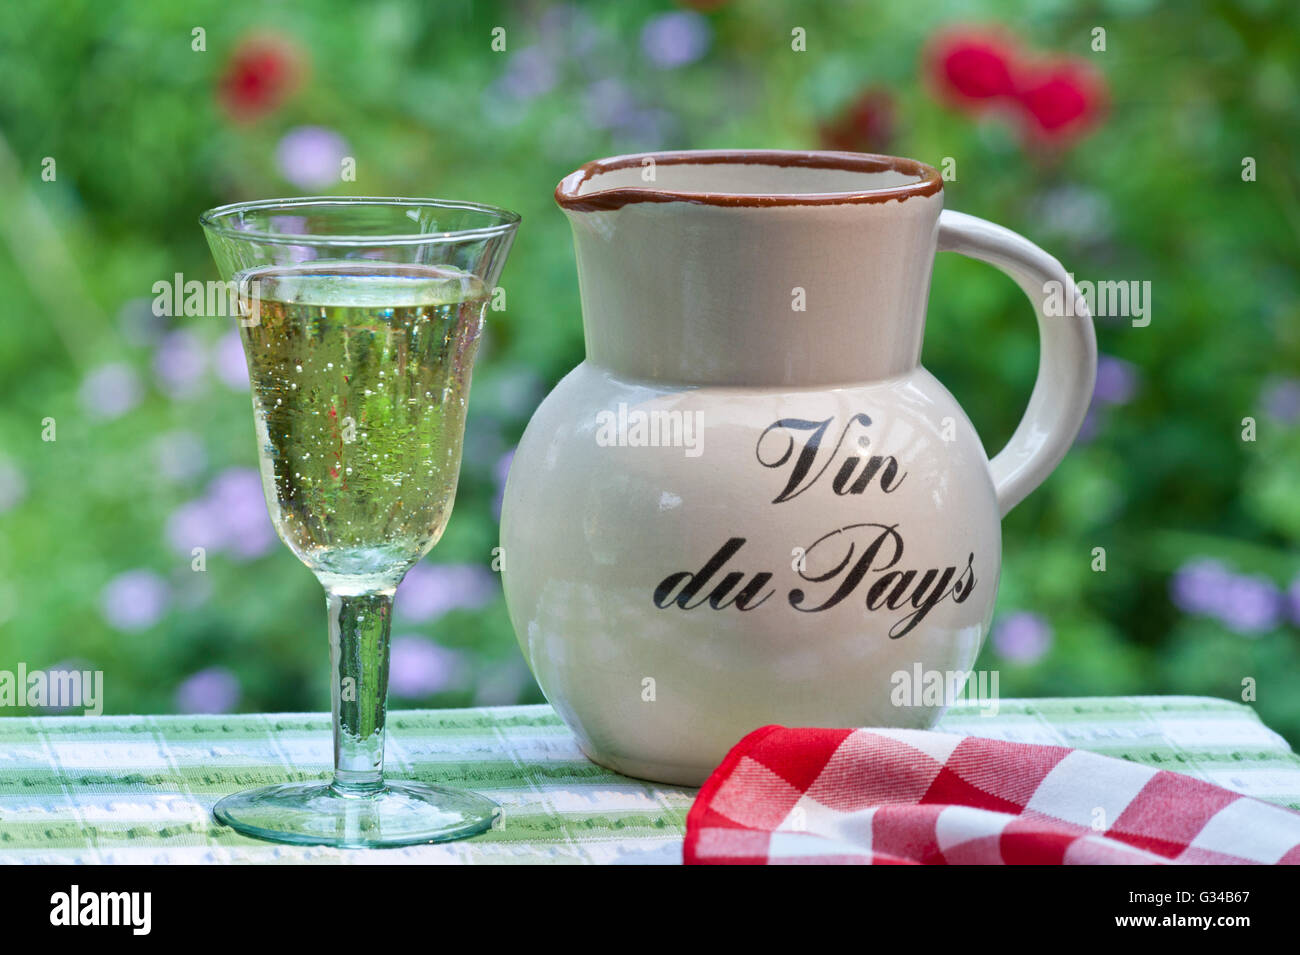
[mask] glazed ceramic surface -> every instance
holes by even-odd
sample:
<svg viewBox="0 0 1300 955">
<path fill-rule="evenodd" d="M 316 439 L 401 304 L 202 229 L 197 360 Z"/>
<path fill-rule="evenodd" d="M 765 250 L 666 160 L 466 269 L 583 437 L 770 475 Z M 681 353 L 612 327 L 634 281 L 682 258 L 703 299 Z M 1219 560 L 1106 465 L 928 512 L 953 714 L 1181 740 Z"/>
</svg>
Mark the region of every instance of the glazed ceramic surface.
<svg viewBox="0 0 1300 955">
<path fill-rule="evenodd" d="M 900 675 L 969 672 L 990 624 L 1000 569 L 1000 518 L 1053 470 L 1078 432 L 1096 375 L 1095 338 L 1085 304 L 1060 264 L 1024 239 L 994 224 L 942 210 L 942 181 L 933 169 L 909 160 L 838 153 L 708 152 L 619 157 L 587 165 L 562 181 L 555 194 L 574 231 L 588 358 L 559 384 L 534 415 L 513 459 L 501 515 L 505 593 L 520 645 L 542 689 L 593 760 L 629 775 L 697 785 L 744 734 L 762 725 L 929 727 L 950 701 L 900 694 Z M 919 364 L 933 256 L 945 248 L 988 261 L 1017 279 L 1038 312 L 1042 365 L 1024 419 L 1008 445 L 990 462 L 968 418 L 947 390 Z M 1067 317 L 1051 317 L 1044 306 L 1053 295 L 1075 302 Z"/>
</svg>

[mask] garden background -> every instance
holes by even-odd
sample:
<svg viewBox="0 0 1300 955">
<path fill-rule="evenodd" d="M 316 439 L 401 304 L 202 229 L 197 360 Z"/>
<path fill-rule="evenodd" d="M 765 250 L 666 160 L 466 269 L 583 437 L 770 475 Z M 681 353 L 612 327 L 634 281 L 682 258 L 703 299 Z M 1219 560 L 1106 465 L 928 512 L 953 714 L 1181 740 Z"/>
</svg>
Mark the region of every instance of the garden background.
<svg viewBox="0 0 1300 955">
<path fill-rule="evenodd" d="M 394 633 L 394 706 L 540 701 L 512 636 L 493 563 L 499 494 L 512 449 L 537 402 L 583 355 L 577 288 L 567 224 L 550 197 L 561 176 L 596 156 L 662 148 L 823 147 L 898 153 L 947 167 L 947 205 L 1023 231 L 1085 279 L 1151 282 L 1149 324 L 1099 319 L 1100 379 L 1084 434 L 1056 473 L 1004 522 L 1005 565 L 993 635 L 977 666 L 1000 669 L 1002 695 L 1189 693 L 1243 699 L 1295 744 L 1300 740 L 1300 177 L 1297 173 L 1300 10 L 1293 2 L 913 2 L 468 2 L 125 2 L 9 0 L 0 28 L 0 669 L 103 669 L 107 712 L 321 710 L 328 700 L 323 598 L 315 580 L 275 538 L 261 497 L 243 358 L 229 319 L 154 315 L 154 282 L 217 278 L 196 219 L 204 208 L 239 199 L 318 193 L 428 196 L 485 201 L 524 215 L 475 375 L 460 493 L 445 538 L 402 584 Z M 992 452 L 1010 436 L 1032 386 L 1039 348 L 1028 305 L 1010 281 L 987 266 L 940 255 L 933 283 L 924 361 L 965 406 Z M 206 570 L 191 569 L 193 546 L 206 547 Z M 355 160 L 355 182 L 341 181 L 344 160 Z"/>
</svg>

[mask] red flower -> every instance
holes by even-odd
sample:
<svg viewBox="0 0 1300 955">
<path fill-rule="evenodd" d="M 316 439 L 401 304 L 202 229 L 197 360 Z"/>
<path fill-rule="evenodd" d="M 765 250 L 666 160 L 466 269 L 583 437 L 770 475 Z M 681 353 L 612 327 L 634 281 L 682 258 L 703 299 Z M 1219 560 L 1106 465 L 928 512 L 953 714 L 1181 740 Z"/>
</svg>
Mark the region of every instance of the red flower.
<svg viewBox="0 0 1300 955">
<path fill-rule="evenodd" d="M 865 91 L 856 99 L 832 122 L 822 127 L 820 135 L 823 146 L 834 150 L 869 152 L 886 152 L 894 135 L 894 104 L 892 95 L 885 89 L 873 88 Z"/>
<path fill-rule="evenodd" d="M 1077 60 L 1057 59 L 1034 61 L 1018 51 L 1013 41 L 995 32 L 973 28 L 961 28 L 941 35 L 931 44 L 926 57 L 931 82 L 941 99 L 967 112 L 979 112 L 996 106 L 1018 117 L 1028 141 L 1060 147 L 1071 142 L 1096 123 L 1105 109 L 1106 95 L 1104 80 L 1089 64 Z"/>
<path fill-rule="evenodd" d="M 233 118 L 242 121 L 254 120 L 275 110 L 299 87 L 303 76 L 303 59 L 297 48 L 287 39 L 274 35 L 245 38 L 235 49 L 219 82 L 218 97 L 222 105 Z"/>
<path fill-rule="evenodd" d="M 1017 54 L 1012 43 L 1001 35 L 985 31 L 963 30 L 941 35 L 931 46 L 928 56 L 931 78 L 943 98 L 955 105 L 979 109 L 1011 95 L 1015 88 L 1012 71 Z"/>
<path fill-rule="evenodd" d="M 1021 106 L 1030 135 L 1040 140 L 1057 143 L 1073 139 L 1094 125 L 1104 110 L 1106 98 L 1105 85 L 1099 74 L 1086 64 L 1076 61 L 1059 61 L 1026 68 L 1018 86 L 1015 97 Z"/>
</svg>

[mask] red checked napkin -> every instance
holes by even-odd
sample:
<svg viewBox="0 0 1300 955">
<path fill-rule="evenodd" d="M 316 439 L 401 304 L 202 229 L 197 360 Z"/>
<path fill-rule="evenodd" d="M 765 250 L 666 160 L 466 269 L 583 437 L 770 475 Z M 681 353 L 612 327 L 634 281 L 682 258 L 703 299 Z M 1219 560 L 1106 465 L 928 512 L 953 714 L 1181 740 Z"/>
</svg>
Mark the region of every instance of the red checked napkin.
<svg viewBox="0 0 1300 955">
<path fill-rule="evenodd" d="M 683 860 L 688 864 L 1300 864 L 1300 813 L 1246 797 L 1184 775 L 1064 747 L 1024 744 L 919 730 L 883 729 L 794 729 L 768 725 L 743 738 L 706 782 L 688 816 Z"/>
</svg>

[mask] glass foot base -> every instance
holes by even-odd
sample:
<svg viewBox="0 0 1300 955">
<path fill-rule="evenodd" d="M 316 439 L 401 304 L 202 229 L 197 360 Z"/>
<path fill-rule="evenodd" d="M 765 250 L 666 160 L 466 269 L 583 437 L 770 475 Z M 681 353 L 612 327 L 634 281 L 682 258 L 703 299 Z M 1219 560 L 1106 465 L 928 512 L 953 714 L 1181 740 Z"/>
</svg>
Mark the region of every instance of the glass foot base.
<svg viewBox="0 0 1300 955">
<path fill-rule="evenodd" d="M 473 792 L 404 781 L 386 781 L 382 789 L 364 794 L 346 794 L 327 783 L 298 783 L 277 785 L 244 791 L 221 799 L 212 810 L 215 820 L 251 837 L 282 843 L 357 848 L 395 847 L 460 839 L 490 829 L 499 808 L 495 802 Z"/>
</svg>

